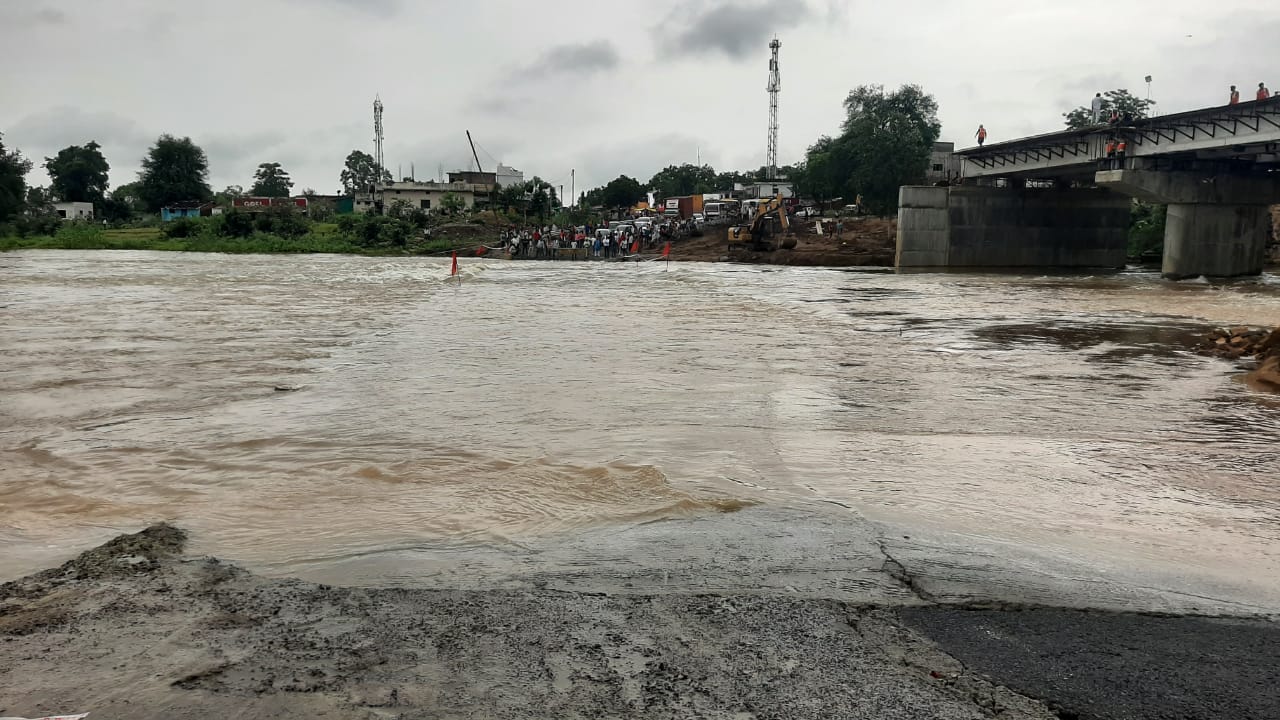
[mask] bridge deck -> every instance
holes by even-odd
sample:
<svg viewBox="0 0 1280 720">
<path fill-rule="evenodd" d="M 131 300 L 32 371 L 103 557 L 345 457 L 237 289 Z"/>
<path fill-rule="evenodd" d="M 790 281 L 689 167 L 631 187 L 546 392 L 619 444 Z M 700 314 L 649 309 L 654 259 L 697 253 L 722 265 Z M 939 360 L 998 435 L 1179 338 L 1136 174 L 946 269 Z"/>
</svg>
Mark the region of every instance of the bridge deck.
<svg viewBox="0 0 1280 720">
<path fill-rule="evenodd" d="M 1123 126 L 1100 125 L 1082 129 L 1054 132 L 966 149 L 956 152 L 964 159 L 964 177 L 1066 177 L 1090 173 L 1105 155 L 1106 142 L 1113 137 L 1126 140 L 1128 157 L 1151 157 L 1183 154 L 1245 157 L 1257 161 L 1276 162 L 1275 154 L 1280 150 L 1280 95 L 1266 100 L 1196 110 L 1138 120 Z"/>
</svg>

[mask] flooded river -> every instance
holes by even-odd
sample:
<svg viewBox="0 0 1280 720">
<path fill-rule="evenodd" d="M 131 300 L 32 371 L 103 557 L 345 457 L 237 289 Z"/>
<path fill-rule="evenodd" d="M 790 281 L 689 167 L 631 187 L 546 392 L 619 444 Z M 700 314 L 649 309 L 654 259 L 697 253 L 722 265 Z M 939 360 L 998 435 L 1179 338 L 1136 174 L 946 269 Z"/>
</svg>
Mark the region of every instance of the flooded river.
<svg viewBox="0 0 1280 720">
<path fill-rule="evenodd" d="M 266 573 L 342 582 L 413 584 L 412 564 L 384 572 L 377 557 L 512 551 L 588 531 L 733 512 L 745 507 L 822 508 L 894 529 L 990 547 L 1020 548 L 1117 573 L 1154 568 L 1202 588 L 1228 582 L 1280 603 L 1280 398 L 1255 393 L 1233 376 L 1232 365 L 1186 353 L 1187 340 L 1207 324 L 1280 325 L 1280 283 L 1172 284 L 1146 272 L 1096 277 L 906 274 L 705 264 L 562 264 L 465 261 L 461 286 L 448 280 L 447 260 L 45 251 L 0 254 L 0 580 L 45 567 L 118 533 L 164 518 L 194 531 L 196 551 L 226 557 Z"/>
</svg>

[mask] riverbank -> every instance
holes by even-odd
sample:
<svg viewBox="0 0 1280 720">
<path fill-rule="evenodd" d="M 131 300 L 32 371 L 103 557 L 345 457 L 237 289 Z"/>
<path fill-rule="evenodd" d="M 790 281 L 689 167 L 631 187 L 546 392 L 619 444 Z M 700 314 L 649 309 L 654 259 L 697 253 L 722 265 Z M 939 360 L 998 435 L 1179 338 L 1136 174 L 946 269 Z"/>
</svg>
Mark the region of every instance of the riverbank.
<svg viewBox="0 0 1280 720">
<path fill-rule="evenodd" d="M 1020 607 L 945 606 L 908 594 L 901 605 L 876 606 L 792 593 L 589 592 L 552 589 L 537 580 L 503 589 L 401 589 L 347 588 L 262 578 L 220 560 L 187 556 L 185 531 L 158 524 L 136 534 L 121 536 L 54 569 L 0 585 L 0 713 L 30 716 L 88 710 L 102 717 L 161 718 L 332 716 L 352 718 L 489 717 L 915 718 L 1028 720 L 1191 717 L 1254 720 L 1276 717 L 1280 629 L 1269 620 L 1172 617 Z M 905 582 L 901 565 L 885 563 L 890 582 Z"/>
<path fill-rule="evenodd" d="M 869 266 L 892 267 L 895 261 L 896 241 L 896 221 L 891 218 L 846 218 L 843 232 L 837 235 L 829 231 L 821 235 L 817 234 L 814 221 L 798 219 L 792 221 L 797 242 L 796 247 L 791 249 L 763 252 L 741 249 L 729 250 L 727 238 L 728 227 L 708 227 L 702 236 L 687 238 L 672 244 L 672 261 L 722 262 L 817 267 L 858 267 Z"/>
<path fill-rule="evenodd" d="M 414 240 L 403 247 L 364 247 L 338 231 L 334 224 L 316 223 L 308 233 L 297 237 L 284 237 L 268 233 L 256 233 L 247 237 L 229 237 L 206 232 L 188 237 L 166 237 L 159 228 L 105 229 L 89 226 L 68 227 L 54 236 L 0 237 L 0 252 L 33 249 L 79 250 L 132 250 L 242 254 L 346 254 L 378 257 L 391 256 L 444 255 L 454 252 L 473 257 L 480 246 L 496 247 L 501 244 L 495 224 L 452 223 L 433 228 L 431 238 Z M 710 227 L 703 236 L 678 240 L 672 244 L 671 260 L 826 267 L 893 266 L 896 223 L 891 219 L 861 218 L 847 220 L 847 228 L 841 236 L 815 234 L 812 221 L 795 221 L 799 243 L 795 249 L 772 252 L 727 249 L 727 227 Z"/>
</svg>

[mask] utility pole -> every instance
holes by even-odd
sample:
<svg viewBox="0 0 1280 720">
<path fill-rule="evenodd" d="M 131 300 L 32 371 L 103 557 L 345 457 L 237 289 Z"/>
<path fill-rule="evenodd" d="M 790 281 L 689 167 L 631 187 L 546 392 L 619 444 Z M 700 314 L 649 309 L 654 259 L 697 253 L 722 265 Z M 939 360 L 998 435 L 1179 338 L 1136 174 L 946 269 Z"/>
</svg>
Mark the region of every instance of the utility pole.
<svg viewBox="0 0 1280 720">
<path fill-rule="evenodd" d="M 767 89 L 769 96 L 769 132 L 766 171 L 766 179 L 771 180 L 777 179 L 777 143 L 779 126 L 778 117 L 778 98 L 781 86 L 780 78 L 779 59 L 780 41 L 776 37 L 770 42 L 771 54 L 769 79 Z"/>
<path fill-rule="evenodd" d="M 571 169 L 571 198 L 575 198 L 573 204 L 576 205 L 576 179 L 575 175 L 576 173 L 576 169 Z"/>
<path fill-rule="evenodd" d="M 377 182 L 381 182 L 383 177 L 384 167 L 383 142 L 384 138 L 383 121 L 383 105 L 380 100 L 380 96 L 376 95 L 373 107 L 374 114 L 375 146 L 375 164 L 377 172 Z"/>
</svg>

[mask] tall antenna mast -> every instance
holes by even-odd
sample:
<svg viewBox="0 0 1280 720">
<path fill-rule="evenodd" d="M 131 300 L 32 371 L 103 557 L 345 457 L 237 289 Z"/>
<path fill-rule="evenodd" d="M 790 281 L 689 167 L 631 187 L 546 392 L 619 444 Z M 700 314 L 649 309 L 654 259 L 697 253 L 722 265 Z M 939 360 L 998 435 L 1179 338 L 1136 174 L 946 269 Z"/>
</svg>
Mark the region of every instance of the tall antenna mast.
<svg viewBox="0 0 1280 720">
<path fill-rule="evenodd" d="M 779 52 L 781 44 L 775 35 L 769 46 L 772 52 L 769 67 L 770 72 L 767 90 L 769 94 L 769 132 L 766 171 L 766 179 L 771 180 L 777 179 L 777 145 L 779 124 L 778 119 L 778 99 L 780 88 Z"/>
<path fill-rule="evenodd" d="M 375 96 L 375 100 L 373 106 L 374 115 L 375 147 L 375 162 L 377 174 L 377 182 L 382 182 L 384 170 L 383 139 L 384 141 L 383 118 L 383 105 L 380 100 L 380 96 Z"/>
</svg>

